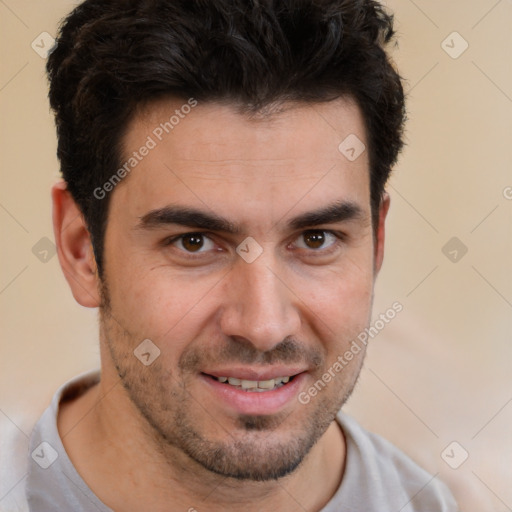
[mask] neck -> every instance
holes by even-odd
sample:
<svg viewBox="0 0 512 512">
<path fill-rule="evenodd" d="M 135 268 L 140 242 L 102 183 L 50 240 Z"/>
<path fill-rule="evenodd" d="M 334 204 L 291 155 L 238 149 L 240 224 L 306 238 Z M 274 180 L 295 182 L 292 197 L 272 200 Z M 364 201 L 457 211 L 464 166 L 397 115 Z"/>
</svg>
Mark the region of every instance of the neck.
<svg viewBox="0 0 512 512">
<path fill-rule="evenodd" d="M 301 509 L 312 512 L 320 510 L 333 496 L 340 484 L 345 462 L 345 442 L 340 426 L 334 421 L 297 468 L 290 474 L 280 479 L 263 482 L 233 479 L 212 473 L 191 459 L 178 448 L 158 441 L 152 429 L 135 408 L 115 374 L 103 371 L 101 382 L 79 398 L 61 407 L 58 420 L 59 431 L 71 460 L 82 477 L 99 499 L 114 510 L 132 511 L 146 509 L 157 511 L 171 510 L 206 510 L 214 512 L 274 510 L 286 512 L 296 511 L 299 503 Z"/>
</svg>

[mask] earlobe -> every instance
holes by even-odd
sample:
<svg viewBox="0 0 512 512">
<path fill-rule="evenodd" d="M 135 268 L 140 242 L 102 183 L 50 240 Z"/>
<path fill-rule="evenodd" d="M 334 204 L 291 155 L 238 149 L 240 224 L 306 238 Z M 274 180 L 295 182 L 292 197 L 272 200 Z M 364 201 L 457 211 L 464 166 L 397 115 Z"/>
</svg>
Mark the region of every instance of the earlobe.
<svg viewBox="0 0 512 512">
<path fill-rule="evenodd" d="M 53 216 L 54 234 L 58 252 L 59 262 L 76 301 L 84 307 L 96 307 L 100 306 L 99 279 L 93 250 L 90 235 L 81 212 L 71 195 L 67 189 L 65 182 L 61 181 L 52 187 Z"/>
<path fill-rule="evenodd" d="M 377 234 L 375 244 L 374 258 L 375 266 L 375 275 L 379 272 L 382 265 L 384 256 L 385 234 L 385 223 L 387 215 L 390 205 L 390 197 L 388 193 L 384 192 L 382 196 L 381 203 L 379 209 L 379 217 L 377 230 Z"/>
</svg>

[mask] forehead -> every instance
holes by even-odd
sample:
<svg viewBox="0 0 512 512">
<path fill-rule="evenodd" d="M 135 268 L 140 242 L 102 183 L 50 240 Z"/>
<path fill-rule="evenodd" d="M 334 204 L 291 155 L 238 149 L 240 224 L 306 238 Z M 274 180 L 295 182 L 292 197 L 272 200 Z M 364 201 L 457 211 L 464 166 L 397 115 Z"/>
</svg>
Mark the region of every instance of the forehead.
<svg viewBox="0 0 512 512">
<path fill-rule="evenodd" d="M 351 98 L 341 98 L 330 102 L 316 103 L 291 102 L 274 105 L 254 113 L 246 112 L 235 104 L 210 102 L 200 103 L 193 99 L 183 100 L 169 98 L 149 103 L 138 110 L 129 126 L 124 141 L 125 148 L 136 147 L 141 138 L 150 135 L 158 145 L 162 143 L 175 148 L 180 157 L 190 159 L 201 149 L 213 151 L 211 160 L 226 153 L 246 159 L 251 158 L 257 160 L 274 155 L 278 158 L 287 157 L 291 159 L 330 158 L 339 156 L 338 144 L 349 135 L 357 135 L 361 141 L 366 139 L 363 119 L 359 107 Z M 330 150 L 324 155 L 317 154 L 320 147 Z M 172 143 L 178 138 L 178 144 Z"/>
<path fill-rule="evenodd" d="M 137 113 L 128 128 L 123 143 L 123 163 L 130 161 L 135 164 L 116 190 L 113 198 L 133 210 L 133 215 L 140 215 L 144 209 L 162 207 L 175 200 L 226 209 L 231 204 L 271 204 L 276 215 L 300 201 L 312 202 L 345 199 L 369 202 L 369 179 L 367 151 L 363 151 L 358 158 L 353 159 L 353 152 L 345 153 L 352 145 L 357 152 L 367 145 L 363 119 L 357 105 L 349 99 L 341 99 L 325 103 L 288 103 L 263 114 L 250 115 L 239 111 L 234 105 L 215 103 L 194 103 L 186 100 L 164 99 L 147 105 Z"/>
</svg>

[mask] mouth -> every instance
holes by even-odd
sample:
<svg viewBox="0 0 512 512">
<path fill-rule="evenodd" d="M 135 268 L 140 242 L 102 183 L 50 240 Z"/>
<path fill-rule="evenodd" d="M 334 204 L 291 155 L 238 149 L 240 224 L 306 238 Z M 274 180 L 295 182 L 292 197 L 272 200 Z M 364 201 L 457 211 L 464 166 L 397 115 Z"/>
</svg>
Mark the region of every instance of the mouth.
<svg viewBox="0 0 512 512">
<path fill-rule="evenodd" d="M 248 392 L 269 392 L 283 387 L 294 379 L 295 375 L 289 376 L 279 377 L 263 380 L 251 380 L 234 377 L 230 377 L 222 376 L 218 377 L 211 375 L 203 374 L 223 384 L 226 384 L 234 388 Z"/>
<path fill-rule="evenodd" d="M 305 384 L 307 376 L 307 370 L 302 367 L 290 368 L 284 367 L 270 369 L 226 368 L 215 370 L 206 370 L 200 374 L 201 380 L 205 384 L 211 405 L 216 404 L 230 415 L 233 411 L 239 414 L 254 415 L 270 415 L 282 412 L 284 408 L 289 408 L 297 403 L 296 397 Z"/>
</svg>

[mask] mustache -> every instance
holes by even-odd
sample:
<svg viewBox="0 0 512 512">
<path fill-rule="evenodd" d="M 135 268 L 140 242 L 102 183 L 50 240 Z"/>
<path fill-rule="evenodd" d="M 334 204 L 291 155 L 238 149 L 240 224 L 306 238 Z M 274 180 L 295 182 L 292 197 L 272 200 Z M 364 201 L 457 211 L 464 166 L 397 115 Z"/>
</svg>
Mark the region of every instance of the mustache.
<svg viewBox="0 0 512 512">
<path fill-rule="evenodd" d="M 209 366 L 212 362 L 267 366 L 275 364 L 306 364 L 311 367 L 320 368 L 325 358 L 320 350 L 306 347 L 291 337 L 286 338 L 269 351 L 262 351 L 258 349 L 248 340 L 244 338 L 230 337 L 219 347 L 204 346 L 200 348 L 193 347 L 182 354 L 178 363 L 179 368 L 184 371 L 195 372 L 204 367 L 204 363 L 208 362 Z"/>
</svg>

